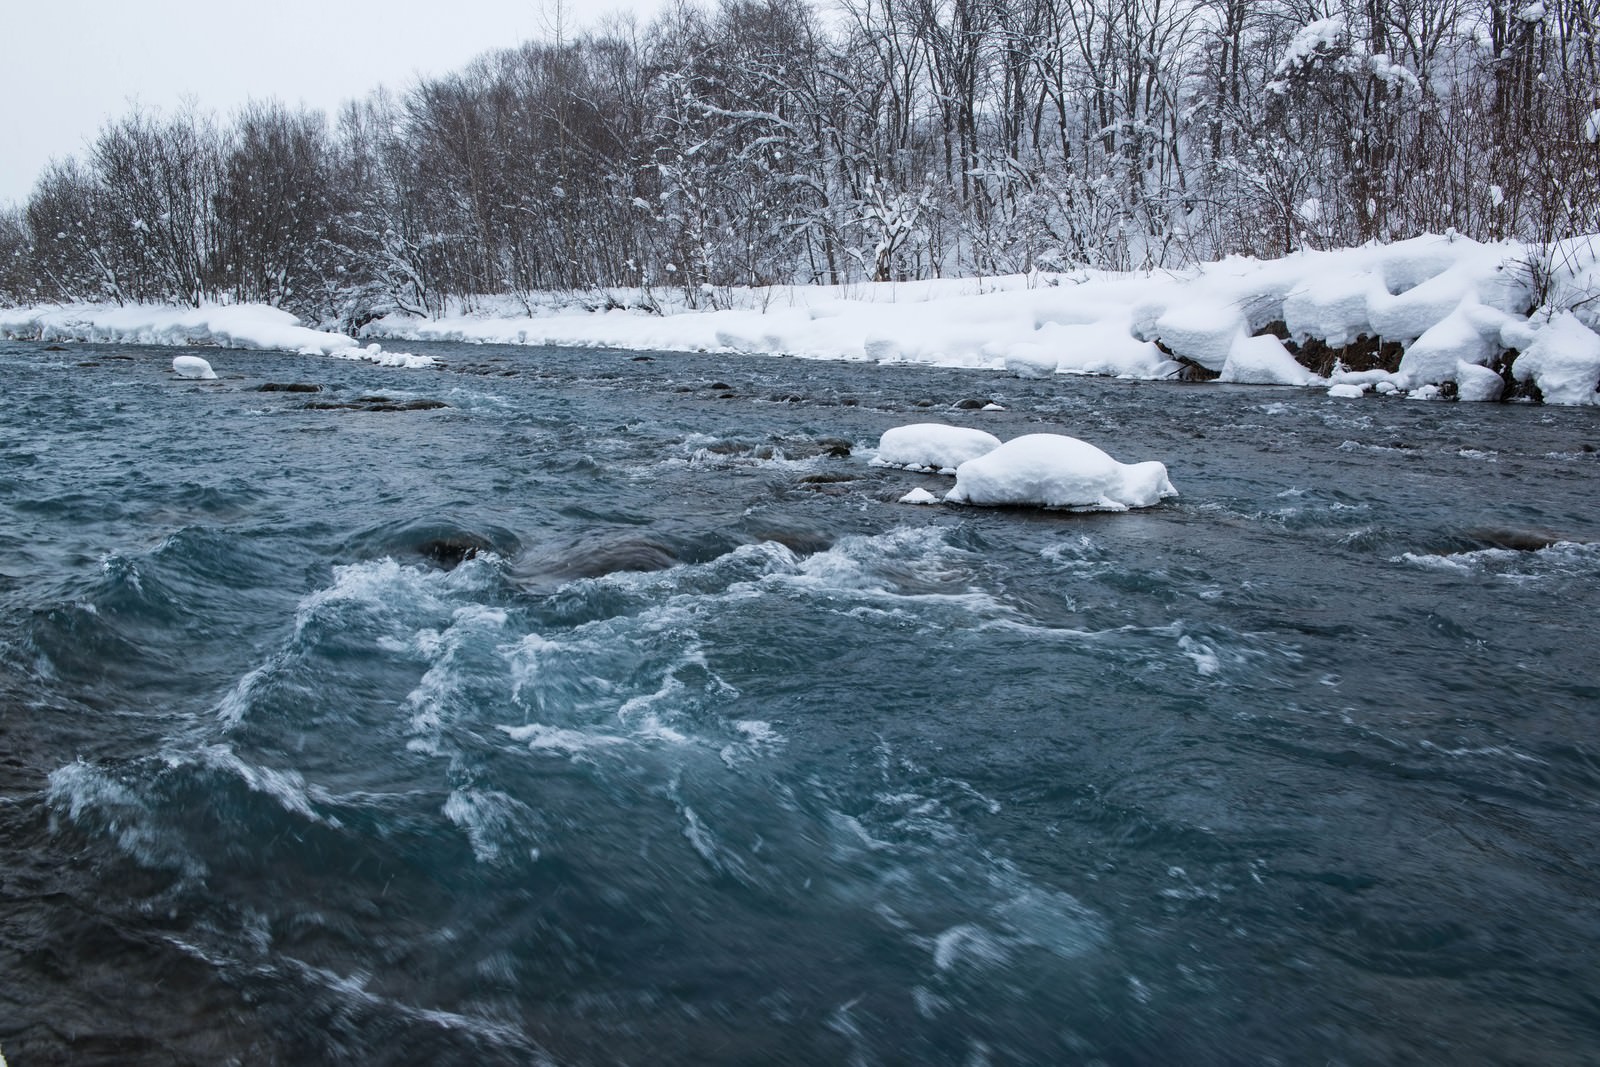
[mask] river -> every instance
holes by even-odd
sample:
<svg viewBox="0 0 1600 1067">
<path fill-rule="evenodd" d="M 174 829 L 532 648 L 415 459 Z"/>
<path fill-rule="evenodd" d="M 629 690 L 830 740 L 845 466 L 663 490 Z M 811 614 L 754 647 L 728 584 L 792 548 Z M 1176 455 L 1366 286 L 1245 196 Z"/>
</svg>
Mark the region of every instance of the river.
<svg viewBox="0 0 1600 1067">
<path fill-rule="evenodd" d="M 1326 397 L 1321 392 L 680 354 L 423 345 L 445 368 L 403 371 L 323 358 L 209 349 L 219 382 L 175 380 L 170 349 L 0 344 L 0 1047 L 15 1067 L 49 1063 L 961 1064 L 1592 1063 L 1600 1053 L 1599 543 L 1600 425 L 1593 410 Z M 1123 461 L 1163 460 L 1181 496 L 1145 511 L 1101 515 L 906 505 L 898 498 L 951 480 L 868 464 L 884 429 L 924 421 L 1081 436 Z"/>
</svg>

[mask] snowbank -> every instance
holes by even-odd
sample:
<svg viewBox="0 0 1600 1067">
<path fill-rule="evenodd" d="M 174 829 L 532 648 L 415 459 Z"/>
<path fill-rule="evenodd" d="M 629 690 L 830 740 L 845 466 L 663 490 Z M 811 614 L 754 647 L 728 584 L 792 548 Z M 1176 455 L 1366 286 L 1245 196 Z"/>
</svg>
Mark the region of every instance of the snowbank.
<svg viewBox="0 0 1600 1067">
<path fill-rule="evenodd" d="M 485 311 L 428 322 L 392 316 L 367 327 L 377 337 L 719 352 L 982 368 L 1028 377 L 1084 373 L 1156 380 L 1176 376 L 1187 362 L 1229 383 L 1297 385 L 1357 384 L 1376 396 L 1454 384 L 1459 398 L 1489 400 L 1500 394 L 1488 378 L 1516 351 L 1525 351 L 1555 306 L 1600 307 L 1592 298 L 1600 290 L 1599 237 L 1578 238 L 1544 250 L 1512 242 L 1485 244 L 1449 234 L 1379 246 L 1300 253 L 1273 260 L 1233 257 L 1180 272 L 1039 274 L 995 278 L 720 291 L 721 310 L 696 312 L 666 306 L 664 315 L 635 310 L 585 312 L 564 308 L 533 316 Z M 1315 340 L 1338 352 L 1363 340 L 1374 353 L 1386 341 L 1405 348 L 1398 368 L 1354 370 L 1340 363 L 1324 379 L 1297 362 L 1294 351 Z M 1525 378 L 1553 402 L 1572 403 L 1579 390 L 1564 377 L 1581 365 L 1561 358 Z M 613 305 L 640 301 L 621 289 L 607 295 Z M 1562 342 L 1569 350 L 1579 336 L 1567 333 Z M 1583 330 L 1600 327 L 1578 314 Z M 1551 303 L 1532 313 L 1543 296 Z"/>
<path fill-rule="evenodd" d="M 956 470 L 957 485 L 945 496 L 948 502 L 981 505 L 1027 505 L 1078 510 L 1120 511 L 1153 505 L 1176 494 L 1164 465 L 1157 460 L 1131 464 L 1120 463 L 1095 446 L 1073 437 L 1051 434 L 1030 434 L 1011 440 L 983 456 L 962 463 Z"/>
<path fill-rule="evenodd" d="M 225 347 L 271 350 L 369 361 L 380 365 L 413 368 L 436 365 L 434 357 L 384 351 L 377 343 L 364 346 L 346 335 L 305 328 L 291 313 L 262 305 L 240 305 L 181 308 L 143 305 L 115 306 L 85 304 L 0 310 L 0 336 L 56 341 L 65 340 L 157 345 L 209 344 Z"/>
<path fill-rule="evenodd" d="M 914 470 L 953 473 L 962 463 L 983 455 L 1000 446 L 1000 439 L 982 430 L 931 423 L 920 423 L 888 429 L 882 436 L 872 465 L 898 467 Z"/>
<path fill-rule="evenodd" d="M 610 310 L 592 311 L 554 296 L 533 315 L 504 297 L 480 300 L 476 312 L 427 321 L 395 314 L 368 325 L 366 335 L 394 340 L 479 342 L 750 354 L 980 368 L 1032 377 L 1077 373 L 1160 380 L 1197 368 L 1226 382 L 1299 386 L 1360 385 L 1374 397 L 1407 392 L 1485 400 L 1501 395 L 1491 379 L 1520 351 L 1512 378 L 1536 387 L 1550 403 L 1593 403 L 1600 372 L 1591 369 L 1600 323 L 1600 234 L 1535 248 L 1515 242 L 1485 244 L 1448 234 L 1350 249 L 1296 253 L 1274 261 L 1235 257 L 1178 272 L 1035 274 L 995 278 L 716 290 L 720 310 L 698 311 L 671 302 L 671 294 L 624 290 L 597 294 Z M 361 347 L 342 335 L 308 329 L 280 310 L 244 306 L 191 309 L 78 307 L 0 311 L 0 335 L 174 344 L 205 342 L 328 354 L 417 367 L 432 360 Z M 1329 377 L 1319 377 L 1295 359 L 1311 343 L 1328 346 Z"/>
</svg>

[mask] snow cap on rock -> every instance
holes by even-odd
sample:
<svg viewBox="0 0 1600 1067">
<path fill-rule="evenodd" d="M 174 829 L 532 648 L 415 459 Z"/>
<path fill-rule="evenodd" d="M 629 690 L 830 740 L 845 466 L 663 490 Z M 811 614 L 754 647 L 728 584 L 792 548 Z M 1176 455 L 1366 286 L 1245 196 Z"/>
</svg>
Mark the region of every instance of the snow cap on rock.
<svg viewBox="0 0 1600 1067">
<path fill-rule="evenodd" d="M 1000 445 L 1000 439 L 982 430 L 931 423 L 919 423 L 889 429 L 882 435 L 873 465 L 903 467 L 916 470 L 952 471 L 964 462 L 983 455 Z"/>
<path fill-rule="evenodd" d="M 172 361 L 172 368 L 177 377 L 189 379 L 215 380 L 217 376 L 209 362 L 201 357 L 189 355 L 178 355 Z"/>
<path fill-rule="evenodd" d="M 981 505 L 1023 505 L 1080 510 L 1120 511 L 1153 505 L 1166 497 L 1178 495 L 1160 461 L 1122 464 L 1094 445 L 1072 437 L 1053 434 L 1030 434 L 1011 440 L 983 456 L 965 462 L 956 469 L 957 485 L 945 496 L 948 502 Z"/>
</svg>

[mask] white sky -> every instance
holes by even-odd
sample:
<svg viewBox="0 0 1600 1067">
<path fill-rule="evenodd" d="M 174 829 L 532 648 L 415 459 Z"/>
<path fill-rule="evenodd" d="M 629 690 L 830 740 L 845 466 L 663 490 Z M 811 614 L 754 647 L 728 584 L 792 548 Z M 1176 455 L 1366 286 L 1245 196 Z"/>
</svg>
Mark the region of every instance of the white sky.
<svg viewBox="0 0 1600 1067">
<path fill-rule="evenodd" d="M 381 84 L 402 91 L 422 75 L 443 75 L 483 52 L 529 39 L 552 39 L 557 0 L 275 0 L 242 3 L 190 0 L 0 0 L 0 142 L 0 204 L 23 202 L 49 159 L 79 154 L 105 121 L 125 114 L 133 103 L 170 112 L 191 96 L 204 108 L 225 116 L 248 99 L 272 97 L 333 112 L 344 100 L 359 97 Z M 610 12 L 633 11 L 646 23 L 665 0 L 563 0 L 566 33 L 591 25 Z"/>
</svg>

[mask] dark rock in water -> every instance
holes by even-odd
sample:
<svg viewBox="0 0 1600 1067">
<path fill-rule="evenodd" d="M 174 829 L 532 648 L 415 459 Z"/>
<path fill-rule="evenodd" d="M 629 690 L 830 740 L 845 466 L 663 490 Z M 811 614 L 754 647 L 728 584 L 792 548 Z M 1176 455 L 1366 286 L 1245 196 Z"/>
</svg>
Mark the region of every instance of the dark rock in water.
<svg viewBox="0 0 1600 1067">
<path fill-rule="evenodd" d="M 846 458 L 852 454 L 853 442 L 837 437 L 823 437 L 817 439 L 816 443 L 822 450 L 822 454 L 835 458 Z"/>
<path fill-rule="evenodd" d="M 1471 552 L 1477 548 L 1497 548 L 1518 551 L 1536 551 L 1572 539 L 1563 537 L 1551 531 L 1532 528 L 1492 526 L 1479 526 L 1464 531 L 1464 536 L 1476 543 L 1474 549 L 1464 549 Z"/>
<path fill-rule="evenodd" d="M 77 367 L 90 368 L 102 366 L 101 362 L 95 361 L 81 361 L 77 363 Z"/>
<path fill-rule="evenodd" d="M 716 441 L 703 447 L 702 451 L 715 455 L 751 455 L 758 446 L 756 442 L 730 438 Z"/>
<path fill-rule="evenodd" d="M 838 472 L 822 472 L 802 476 L 798 482 L 803 485 L 819 485 L 853 481 L 855 476 L 846 473 Z"/>
<path fill-rule="evenodd" d="M 760 516 L 747 519 L 743 524 L 744 532 L 758 541 L 771 541 L 782 545 L 799 555 L 805 556 L 825 551 L 833 546 L 834 538 L 825 532 L 811 528 L 794 525 L 791 520 L 770 516 Z"/>
<path fill-rule="evenodd" d="M 449 405 L 441 401 L 423 398 L 400 401 L 384 396 L 372 395 L 359 397 L 346 401 L 312 401 L 303 406 L 308 410 L 347 410 L 381 412 L 415 411 L 430 410 L 448 407 Z"/>
<path fill-rule="evenodd" d="M 470 528 L 445 520 L 422 519 L 373 527 L 358 534 L 347 543 L 346 549 L 364 558 L 387 556 L 399 560 L 422 560 L 448 570 L 487 552 L 506 556 L 514 555 L 522 548 L 519 539 L 509 531 L 498 527 Z"/>
<path fill-rule="evenodd" d="M 419 554 L 442 565 L 448 569 L 452 568 L 467 560 L 476 558 L 479 553 L 489 547 L 487 542 L 473 536 L 464 536 L 439 538 L 425 541 L 417 546 Z"/>
<path fill-rule="evenodd" d="M 928 398 L 922 398 L 913 402 L 912 406 L 919 408 L 930 408 L 936 406 L 936 402 Z"/>
<path fill-rule="evenodd" d="M 708 389 L 714 391 L 723 390 L 721 391 L 731 390 L 732 386 L 727 383 L 718 381 L 720 382 L 714 382 L 707 386 Z"/>
<path fill-rule="evenodd" d="M 58 344 L 51 344 L 44 347 L 43 351 L 50 352 L 58 352 L 69 351 L 66 346 Z"/>
<path fill-rule="evenodd" d="M 969 411 L 982 409 L 990 402 L 985 400 L 969 397 L 958 401 L 951 406 L 956 409 Z"/>
<path fill-rule="evenodd" d="M 445 402 L 433 399 L 419 398 L 395 405 L 376 407 L 372 410 L 394 410 L 407 411 L 434 410 L 449 407 Z"/>
<path fill-rule="evenodd" d="M 815 438 L 773 436 L 769 441 L 758 442 L 747 439 L 730 438 L 716 441 L 706 446 L 701 450 L 709 454 L 760 460 L 780 458 L 799 460 L 822 456 L 833 458 L 848 458 L 852 453 L 853 443 L 846 439 L 830 436 Z"/>
<path fill-rule="evenodd" d="M 513 567 L 513 574 L 533 592 L 550 591 L 568 582 L 622 572 L 647 572 L 667 569 L 685 561 L 676 544 L 641 534 L 621 534 L 608 540 L 592 537 L 556 545 L 545 545 L 518 558 Z"/>
<path fill-rule="evenodd" d="M 631 362 L 651 362 L 655 361 L 655 357 L 644 355 L 639 355 L 632 357 Z"/>
<path fill-rule="evenodd" d="M 310 393 L 322 392 L 322 385 L 307 383 L 289 383 L 269 382 L 257 387 L 256 391 L 265 392 Z"/>
</svg>

